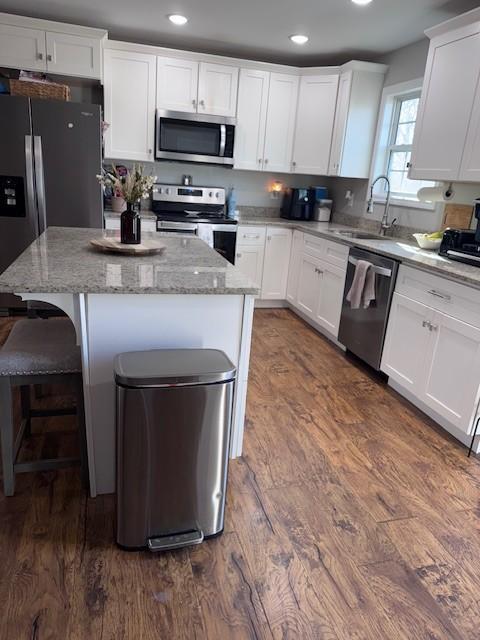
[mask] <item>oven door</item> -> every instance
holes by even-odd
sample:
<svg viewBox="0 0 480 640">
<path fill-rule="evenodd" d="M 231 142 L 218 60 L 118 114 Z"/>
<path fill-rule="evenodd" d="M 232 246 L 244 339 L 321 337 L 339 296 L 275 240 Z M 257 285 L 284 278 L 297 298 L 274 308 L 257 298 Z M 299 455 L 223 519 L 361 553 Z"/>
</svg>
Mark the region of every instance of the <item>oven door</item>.
<svg viewBox="0 0 480 640">
<path fill-rule="evenodd" d="M 156 122 L 156 159 L 184 161 L 229 165 L 233 165 L 233 144 L 235 119 L 162 110 L 158 110 Z"/>
</svg>

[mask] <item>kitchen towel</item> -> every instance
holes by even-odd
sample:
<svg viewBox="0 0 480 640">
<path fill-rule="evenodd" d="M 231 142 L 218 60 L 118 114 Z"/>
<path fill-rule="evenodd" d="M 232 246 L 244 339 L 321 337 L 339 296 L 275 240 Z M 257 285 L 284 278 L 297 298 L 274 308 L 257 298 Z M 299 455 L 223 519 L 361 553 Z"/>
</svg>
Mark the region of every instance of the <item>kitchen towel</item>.
<svg viewBox="0 0 480 640">
<path fill-rule="evenodd" d="M 212 225 L 203 223 L 198 223 L 198 229 L 197 233 L 198 237 L 208 244 L 209 246 L 213 248 L 213 229 Z"/>
<path fill-rule="evenodd" d="M 346 298 L 352 309 L 359 309 L 360 307 L 367 308 L 375 297 L 375 273 L 373 269 L 373 265 L 369 262 L 364 260 L 358 260 L 356 266 L 352 284 Z"/>
</svg>

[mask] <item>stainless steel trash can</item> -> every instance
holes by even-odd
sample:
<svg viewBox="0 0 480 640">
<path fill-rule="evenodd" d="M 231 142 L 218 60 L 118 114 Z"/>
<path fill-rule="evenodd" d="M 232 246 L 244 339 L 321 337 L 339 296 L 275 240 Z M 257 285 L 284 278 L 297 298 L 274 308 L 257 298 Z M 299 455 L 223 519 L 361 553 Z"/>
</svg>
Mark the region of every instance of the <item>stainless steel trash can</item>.
<svg viewBox="0 0 480 640">
<path fill-rule="evenodd" d="M 200 543 L 205 538 L 219 534 L 223 531 L 227 473 L 234 387 L 236 371 L 234 366 L 222 351 L 209 349 L 168 349 L 125 353 L 117 356 L 114 364 L 117 410 L 117 543 L 124 548 L 132 549 L 146 547 L 154 552 Z"/>
</svg>

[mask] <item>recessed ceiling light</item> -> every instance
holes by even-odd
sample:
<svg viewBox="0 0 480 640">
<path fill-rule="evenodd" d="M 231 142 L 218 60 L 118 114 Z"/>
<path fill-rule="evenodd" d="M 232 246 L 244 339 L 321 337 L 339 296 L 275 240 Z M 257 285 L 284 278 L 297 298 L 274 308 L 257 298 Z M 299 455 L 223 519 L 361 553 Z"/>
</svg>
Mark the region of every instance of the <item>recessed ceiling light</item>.
<svg viewBox="0 0 480 640">
<path fill-rule="evenodd" d="M 188 20 L 185 16 L 178 14 L 173 14 L 168 16 L 168 19 L 174 24 L 178 26 L 180 26 L 186 24 Z"/>
<path fill-rule="evenodd" d="M 308 36 L 298 34 L 296 35 L 291 35 L 289 36 L 290 40 L 296 44 L 302 45 L 306 43 L 309 39 Z"/>
<path fill-rule="evenodd" d="M 369 4 L 372 0 L 352 0 L 352 2 L 358 5 L 365 5 Z"/>
</svg>

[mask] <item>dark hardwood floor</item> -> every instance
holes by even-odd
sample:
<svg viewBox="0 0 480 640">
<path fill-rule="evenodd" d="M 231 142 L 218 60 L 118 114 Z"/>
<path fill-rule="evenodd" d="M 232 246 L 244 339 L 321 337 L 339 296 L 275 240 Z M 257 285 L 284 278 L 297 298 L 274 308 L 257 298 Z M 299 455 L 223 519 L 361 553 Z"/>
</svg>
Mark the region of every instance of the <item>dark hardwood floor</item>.
<svg viewBox="0 0 480 640">
<path fill-rule="evenodd" d="M 372 375 L 344 355 L 287 310 L 259 310 L 255 317 L 244 458 L 231 462 L 225 534 L 194 548 L 157 556 L 123 552 L 114 545 L 114 497 L 87 498 L 81 490 L 79 474 L 76 470 L 20 476 L 15 497 L 7 499 L 0 493 L 0 639 L 11 640 L 83 639 L 92 640 L 261 639 L 398 640 L 478 639 L 480 635 L 480 466 L 477 458 L 466 458 L 466 449 Z M 72 446 L 68 433 L 74 424 L 69 417 L 38 424 L 24 454 Z M 10 321 L 0 321 L 0 341 L 6 336 Z M 41 435 L 45 426 L 58 429 L 52 436 Z M 48 397 L 40 402 L 65 402 L 63 397 Z"/>
</svg>

